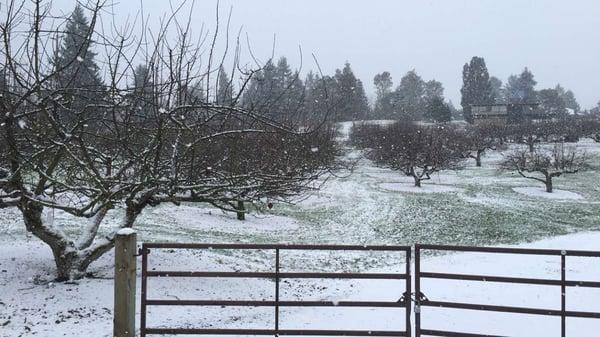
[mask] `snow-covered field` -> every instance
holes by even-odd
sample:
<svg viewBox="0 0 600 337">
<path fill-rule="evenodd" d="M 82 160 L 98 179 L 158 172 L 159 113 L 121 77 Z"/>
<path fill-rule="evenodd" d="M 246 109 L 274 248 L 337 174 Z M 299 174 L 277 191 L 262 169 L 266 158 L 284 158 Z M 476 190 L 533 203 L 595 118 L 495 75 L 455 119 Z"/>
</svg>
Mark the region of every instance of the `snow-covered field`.
<svg viewBox="0 0 600 337">
<path fill-rule="evenodd" d="M 49 250 L 38 242 L 4 243 L 0 249 L 0 325 L 0 336 L 110 336 L 112 327 L 112 253 L 104 257 L 94 266 L 100 278 L 83 280 L 78 284 L 51 283 L 52 263 Z M 526 337 L 537 336 L 551 337 L 560 335 L 560 319 L 556 317 L 496 313 L 422 307 L 423 328 Z M 430 300 L 560 309 L 560 287 L 515 285 L 487 282 L 422 280 L 422 290 Z M 422 271 L 471 273 L 488 275 L 560 279 L 560 259 L 556 257 L 528 257 L 505 254 L 459 253 L 450 255 L 428 257 L 422 261 Z M 281 308 L 281 328 L 389 330 L 404 329 L 403 309 L 334 308 Z M 149 297 L 156 299 L 232 299 L 273 300 L 274 284 L 273 280 L 239 279 L 218 279 L 158 278 L 149 281 Z M 153 327 L 256 328 L 273 328 L 273 308 L 169 307 L 154 307 L 149 311 L 148 322 Z M 281 300 L 365 300 L 396 301 L 404 290 L 404 281 L 308 281 L 290 280 L 281 282 Z M 211 251 L 152 251 L 149 267 L 160 270 L 269 271 L 274 267 L 270 253 L 235 255 Z M 522 245 L 517 247 L 600 250 L 600 232 L 582 232 Z M 600 258 L 567 258 L 567 280 L 600 280 Z M 569 288 L 567 292 L 567 310 L 600 311 L 600 289 Z M 302 260 L 311 259 L 318 260 L 324 269 L 331 271 L 365 269 L 359 265 L 339 264 L 349 257 L 329 254 L 312 256 L 307 254 L 288 256 Z M 597 337 L 600 330 L 600 319 L 567 319 L 568 336 Z M 373 269 L 377 272 L 400 272 L 404 266 L 401 262 Z M 298 267 L 283 254 L 282 271 L 299 271 Z M 353 254 L 352 258 L 372 262 L 378 259 L 377 253 L 365 253 L 361 256 Z M 400 254 L 395 261 L 403 261 Z"/>
<path fill-rule="evenodd" d="M 354 173 L 329 178 L 321 190 L 300 199 L 295 205 L 277 204 L 268 214 L 251 214 L 245 222 L 234 220 L 236 216 L 200 205 L 164 205 L 146 210 L 138 223 L 139 239 L 147 241 L 210 242 L 270 242 L 368 244 L 398 244 L 433 243 L 487 245 L 512 245 L 547 248 L 600 250 L 600 220 L 600 173 L 597 169 L 555 179 L 556 192 L 550 196 L 543 191 L 541 184 L 495 169 L 502 153 L 491 153 L 483 159 L 483 167 L 477 168 L 470 161 L 464 170 L 438 173 L 419 190 L 412 187 L 412 179 L 360 159 Z M 4 209 L 0 211 L 0 336 L 108 336 L 112 331 L 112 256 L 108 254 L 90 268 L 99 278 L 82 280 L 77 284 L 57 284 L 52 282 L 53 270 L 50 250 L 26 234 L 19 216 L 14 210 Z M 423 322 L 427 328 L 476 331 L 516 336 L 557 336 L 559 319 L 526 315 L 500 314 L 425 308 Z M 430 299 L 462 299 L 466 301 L 555 308 L 559 305 L 560 291 L 553 287 L 538 287 L 531 291 L 525 286 L 511 286 L 504 284 L 446 281 L 426 292 Z M 318 308 L 313 310 L 297 309 L 282 311 L 282 328 L 403 329 L 402 313 L 397 309 L 373 310 L 350 308 Z M 478 253 L 427 257 L 423 270 L 454 271 L 537 277 L 559 277 L 557 258 L 527 258 L 504 255 L 490 259 Z M 274 288 L 271 281 L 165 279 L 151 281 L 150 296 L 161 298 L 269 299 Z M 170 308 L 150 311 L 149 322 L 154 326 L 240 327 L 272 327 L 272 309 L 187 308 L 174 311 Z M 342 281 L 308 282 L 282 283 L 284 299 L 368 299 L 397 300 L 404 286 L 391 282 Z M 151 257 L 154 268 L 162 266 L 218 270 L 270 270 L 274 258 L 267 252 L 166 252 Z M 291 254 L 284 262 L 283 268 L 319 268 L 323 270 L 384 271 L 401 268 L 389 259 L 374 255 L 317 255 Z M 600 311 L 600 290 L 569 289 L 567 307 L 572 310 Z M 568 259 L 568 278 L 600 281 L 600 260 Z M 600 320 L 568 319 L 569 336 L 600 336 Z M 48 220 L 64 226 L 66 231 L 75 231 L 81 223 L 57 211 L 46 215 Z M 600 144 L 583 140 L 578 145 L 594 155 L 595 168 L 600 164 Z M 356 151 L 349 149 L 349 156 L 359 157 Z M 108 217 L 119 218 L 119 212 L 112 212 Z M 351 129 L 348 123 L 342 129 Z"/>
</svg>

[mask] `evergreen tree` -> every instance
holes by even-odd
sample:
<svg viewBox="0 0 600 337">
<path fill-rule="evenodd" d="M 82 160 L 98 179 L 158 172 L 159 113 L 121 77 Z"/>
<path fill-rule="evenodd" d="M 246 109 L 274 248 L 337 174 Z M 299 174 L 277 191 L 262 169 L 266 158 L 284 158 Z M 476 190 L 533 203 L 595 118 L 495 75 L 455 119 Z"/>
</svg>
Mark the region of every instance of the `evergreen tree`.
<svg viewBox="0 0 600 337">
<path fill-rule="evenodd" d="M 537 101 L 535 86 L 537 83 L 534 79 L 532 72 L 525 68 L 519 76 L 511 75 L 508 79 L 506 87 L 506 93 L 507 99 L 509 103 L 536 103 Z"/>
<path fill-rule="evenodd" d="M 463 114 L 466 121 L 472 124 L 473 120 L 471 110 L 471 104 L 489 104 L 494 102 L 494 99 L 488 71 L 484 59 L 476 56 L 471 59 L 470 63 L 466 63 L 463 68 L 463 85 L 461 89 L 461 105 L 463 109 Z"/>
<path fill-rule="evenodd" d="M 435 96 L 428 101 L 426 110 L 425 115 L 426 120 L 434 122 L 447 122 L 451 121 L 452 117 L 452 112 L 450 107 L 444 102 L 443 98 L 439 97 L 440 96 Z"/>
<path fill-rule="evenodd" d="M 281 57 L 278 61 L 275 69 L 276 75 L 277 86 L 280 88 L 285 88 L 289 83 L 288 81 L 291 79 L 292 75 L 292 71 L 287 61 L 287 57 Z"/>
<path fill-rule="evenodd" d="M 592 115 L 599 116 L 600 116 L 600 101 L 598 101 L 597 106 L 591 109 L 589 113 Z"/>
<path fill-rule="evenodd" d="M 204 85 L 202 81 L 198 81 L 190 85 L 188 90 L 187 99 L 189 103 L 190 104 L 194 104 L 205 103 L 207 100 L 205 93 Z"/>
<path fill-rule="evenodd" d="M 133 75 L 134 76 L 132 85 L 134 86 L 133 92 L 133 96 L 134 104 L 136 104 L 139 111 L 139 115 L 143 116 L 147 116 L 150 112 L 149 110 L 153 107 L 154 87 L 152 79 L 147 66 L 140 63 L 135 69 Z"/>
<path fill-rule="evenodd" d="M 579 113 L 581 109 L 575 97 L 573 92 L 570 90 L 565 90 L 559 83 L 555 88 L 565 105 L 565 108 L 572 110 L 572 112 L 577 113 Z"/>
<path fill-rule="evenodd" d="M 343 70 L 337 69 L 334 77 L 336 82 L 335 99 L 337 115 L 337 119 L 341 121 L 355 120 L 362 119 L 369 114 L 368 100 L 365 93 L 362 83 L 357 79 L 352 70 L 350 64 L 346 62 Z"/>
<path fill-rule="evenodd" d="M 281 114 L 288 117 L 300 117 L 304 112 L 305 88 L 298 71 L 292 71 L 288 63 L 287 58 L 281 57 L 278 62 L 275 71 L 276 73 L 275 78 L 276 88 L 274 91 L 278 96 L 273 99 L 277 100 L 276 104 Z"/>
<path fill-rule="evenodd" d="M 247 88 L 243 94 L 242 101 L 243 106 L 251 110 L 257 111 L 273 118 L 276 114 L 272 106 L 272 102 L 277 95 L 276 91 L 278 87 L 276 81 L 276 68 L 271 59 L 265 63 L 262 69 L 255 74 L 250 81 Z"/>
<path fill-rule="evenodd" d="M 281 57 L 275 65 L 272 61 L 268 61 L 264 67 L 254 76 L 242 98 L 242 102 L 245 106 L 258 111 L 272 118 L 281 120 L 299 116 L 305 112 L 305 87 L 299 75 L 298 71 L 292 71 L 285 57 Z"/>
<path fill-rule="evenodd" d="M 54 67 L 59 71 L 55 79 L 56 89 L 62 89 L 63 95 L 69 96 L 71 104 L 70 108 L 76 110 L 82 109 L 86 105 L 91 102 L 97 103 L 99 97 L 105 94 L 102 92 L 103 84 L 98 67 L 94 59 L 96 54 L 92 49 L 93 40 L 89 39 L 91 27 L 84 13 L 82 5 L 77 4 L 70 17 L 66 26 L 61 44 L 53 60 Z"/>
<path fill-rule="evenodd" d="M 0 67 L 0 99 L 4 98 L 4 95 L 6 95 L 8 90 L 8 84 L 6 70 L 4 67 Z"/>
<path fill-rule="evenodd" d="M 537 94 L 540 104 L 540 108 L 543 113 L 549 116 L 558 117 L 566 115 L 566 106 L 562 96 L 560 90 L 556 88 L 552 89 L 546 89 L 540 90 Z"/>
<path fill-rule="evenodd" d="M 402 77 L 400 84 L 395 90 L 393 103 L 398 115 L 398 119 L 403 120 L 409 120 L 413 121 L 422 119 L 425 105 L 424 95 L 425 93 L 425 84 L 421 78 L 416 72 L 415 70 L 411 70 Z"/>
<path fill-rule="evenodd" d="M 393 114 L 392 97 L 392 91 L 393 83 L 392 78 L 389 72 L 385 71 L 385 72 L 375 75 L 373 82 L 375 86 L 376 90 L 376 99 L 374 109 L 374 114 L 379 118 L 389 118 Z"/>
<path fill-rule="evenodd" d="M 225 105 L 230 106 L 233 102 L 233 90 L 232 83 L 224 68 L 221 64 L 217 78 L 217 88 L 216 103 L 221 105 Z"/>
<path fill-rule="evenodd" d="M 435 80 L 431 80 L 424 83 L 424 100 L 426 105 L 434 99 L 441 98 L 443 102 L 444 93 L 444 89 L 442 83 Z"/>
<path fill-rule="evenodd" d="M 317 118 L 321 120 L 328 118 L 333 118 L 333 116 L 329 116 L 335 106 L 336 87 L 336 83 L 334 78 L 330 76 L 324 76 L 322 77 L 311 72 L 309 72 L 305 80 L 306 91 L 305 110 L 308 116 Z"/>
<path fill-rule="evenodd" d="M 503 84 L 501 80 L 494 76 L 490 76 L 490 82 L 494 103 L 502 103 L 506 101 L 504 90 L 503 87 L 502 89 Z"/>
</svg>

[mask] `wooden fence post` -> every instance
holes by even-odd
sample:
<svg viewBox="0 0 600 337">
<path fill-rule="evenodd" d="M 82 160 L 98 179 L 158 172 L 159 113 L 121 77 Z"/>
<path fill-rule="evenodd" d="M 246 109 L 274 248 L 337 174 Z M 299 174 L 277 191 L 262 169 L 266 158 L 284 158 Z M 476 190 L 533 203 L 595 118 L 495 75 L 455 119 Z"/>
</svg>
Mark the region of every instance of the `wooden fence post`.
<svg viewBox="0 0 600 337">
<path fill-rule="evenodd" d="M 135 337 L 135 314 L 136 292 L 136 258 L 137 248 L 136 233 L 131 229 L 122 229 L 115 235 L 115 262 L 114 285 L 114 318 L 113 322 L 114 328 L 113 336 L 117 337 Z"/>
</svg>

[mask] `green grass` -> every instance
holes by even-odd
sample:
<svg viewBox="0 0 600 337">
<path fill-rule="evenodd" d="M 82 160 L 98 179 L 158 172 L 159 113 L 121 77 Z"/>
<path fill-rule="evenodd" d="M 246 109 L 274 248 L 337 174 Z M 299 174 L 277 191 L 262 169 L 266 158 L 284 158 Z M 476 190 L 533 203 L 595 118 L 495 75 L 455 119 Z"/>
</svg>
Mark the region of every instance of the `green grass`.
<svg viewBox="0 0 600 337">
<path fill-rule="evenodd" d="M 259 230 L 204 229 L 191 226 L 173 216 L 181 210 L 172 205 L 162 205 L 157 209 L 147 208 L 138 220 L 137 228 L 143 241 L 246 242 L 267 243 L 278 242 L 359 244 L 399 244 L 430 243 L 486 245 L 491 244 L 514 244 L 574 232 L 600 229 L 600 171 L 595 169 L 578 174 L 557 178 L 554 188 L 580 193 L 584 200 L 555 200 L 523 195 L 513 191 L 513 186 L 542 186 L 537 182 L 520 178 L 514 173 L 498 171 L 495 167 L 499 157 L 495 155 L 483 160 L 484 168 L 473 167 L 471 162 L 465 169 L 454 172 L 444 172 L 425 183 L 450 185 L 462 189 L 458 192 L 438 193 L 412 193 L 383 190 L 379 185 L 384 182 L 399 182 L 410 185 L 412 181 L 399 173 L 375 167 L 365 160 L 352 175 L 330 179 L 319 193 L 319 199 L 294 204 L 276 204 L 271 213 L 296 219 L 300 225 L 296 228 L 264 231 Z M 25 234 L 18 212 L 11 210 L 0 210 L 0 228 L 2 240 L 23 239 Z M 82 219 L 70 218 L 57 211 L 55 223 L 63 226 L 66 232 L 76 234 Z M 122 214 L 117 211 L 110 213 L 111 220 L 117 224 Z M 246 222 L 232 222 L 244 229 Z M 600 144 L 593 144 L 592 148 L 600 152 Z M 112 227 L 103 227 L 103 233 L 108 233 Z M 600 164 L 596 156 L 594 165 Z"/>
</svg>

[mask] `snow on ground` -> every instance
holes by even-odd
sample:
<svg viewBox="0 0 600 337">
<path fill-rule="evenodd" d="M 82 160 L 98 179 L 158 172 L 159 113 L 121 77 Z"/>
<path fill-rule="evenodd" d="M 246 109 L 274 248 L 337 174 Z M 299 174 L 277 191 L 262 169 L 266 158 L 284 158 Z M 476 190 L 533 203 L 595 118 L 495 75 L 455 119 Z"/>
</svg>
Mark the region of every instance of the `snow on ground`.
<svg viewBox="0 0 600 337">
<path fill-rule="evenodd" d="M 186 224 L 190 230 L 201 230 L 216 231 L 234 233 L 243 233 L 269 231 L 288 230 L 295 230 L 299 225 L 296 220 L 286 217 L 274 215 L 251 213 L 246 215 L 246 220 L 242 222 L 236 220 L 236 214 L 232 213 L 225 213 L 220 210 L 212 208 L 201 208 L 190 206 L 179 206 L 174 213 L 172 207 L 161 207 L 154 212 L 156 216 L 170 217 L 176 222 Z"/>
<path fill-rule="evenodd" d="M 412 186 L 412 179 L 390 169 L 376 167 L 352 148 L 347 148 L 346 158 L 358 160 L 353 172 L 329 177 L 320 190 L 299 199 L 297 205 L 279 204 L 264 214 L 251 213 L 244 222 L 205 205 L 162 205 L 144 210 L 136 226 L 139 240 L 186 242 L 276 242 L 357 244 L 397 244 L 432 243 L 482 245 L 509 245 L 600 250 L 600 233 L 600 213 L 600 169 L 554 179 L 559 199 L 550 199 L 514 191 L 527 185 L 537 190 L 530 180 L 496 169 L 503 152 L 492 152 L 483 157 L 483 168 L 468 160 L 463 170 L 439 172 L 423 185 L 424 190 L 452 188 L 452 193 L 414 193 L 410 191 L 390 190 L 383 187 Z M 99 278 L 82 280 L 78 285 L 52 283 L 53 269 L 50 249 L 25 233 L 18 211 L 0 208 L 0 336 L 109 336 L 112 322 L 112 254 L 91 265 L 91 270 Z M 475 331 L 484 326 L 494 326 L 514 336 L 555 336 L 557 319 L 424 308 L 423 323 L 432 328 L 463 329 L 458 325 L 469 323 L 466 331 Z M 202 280 L 161 278 L 151 282 L 151 295 L 160 298 L 216 298 L 269 299 L 275 286 L 271 280 Z M 423 290 L 432 300 L 458 295 L 467 301 L 521 305 L 556 306 L 560 291 L 545 286 L 535 291 L 502 284 L 448 281 L 434 289 Z M 167 268 L 223 270 L 271 270 L 274 258 L 270 252 L 166 251 L 152 254 L 150 260 L 152 268 Z M 336 328 L 329 323 L 345 324 L 344 328 L 356 328 L 389 329 L 404 328 L 397 308 L 380 311 L 334 308 L 318 308 L 314 310 L 288 309 L 282 311 L 282 326 Z M 558 268 L 554 258 L 531 259 L 506 255 L 492 260 L 476 253 L 429 257 L 423 264 L 423 270 L 445 270 L 449 266 L 482 273 L 494 270 L 511 275 L 527 273 L 536 277 L 557 277 Z M 270 327 L 273 318 L 271 309 L 202 309 L 187 307 L 179 310 L 153 309 L 151 322 L 159 326 L 229 326 Z M 402 285 L 362 281 L 287 281 L 282 284 L 282 294 L 291 299 L 371 299 L 396 300 L 403 291 Z M 399 269 L 395 259 L 377 256 L 323 254 L 318 256 L 295 253 L 283 258 L 282 267 L 293 268 L 358 271 Z M 571 288 L 566 305 L 581 310 L 599 310 L 600 292 Z M 600 263 L 568 258 L 568 273 L 574 277 L 600 281 Z M 76 235 L 82 221 L 55 210 L 44 215 L 69 233 Z M 597 321 L 569 319 L 570 336 L 599 336 L 589 331 L 600 331 Z M 600 166 L 600 144 L 588 140 L 577 144 L 593 155 L 593 167 Z M 119 209 L 108 213 L 109 225 L 114 225 L 123 215 Z M 342 123 L 340 141 L 347 140 L 352 122 Z M 565 192 L 575 193 L 582 198 L 564 198 Z M 101 228 L 101 234 L 109 233 L 111 226 Z M 525 326 L 527 333 L 513 330 Z"/>
<path fill-rule="evenodd" d="M 454 187 L 446 185 L 439 185 L 423 183 L 421 187 L 417 187 L 403 183 L 383 183 L 379 185 L 382 189 L 393 191 L 414 193 L 435 193 L 456 192 L 461 191 L 461 189 Z"/>
<path fill-rule="evenodd" d="M 580 194 L 573 192 L 562 190 L 553 189 L 553 192 L 550 193 L 546 192 L 544 188 L 534 187 L 516 187 L 512 189 L 516 192 L 524 194 L 530 196 L 545 198 L 552 199 L 562 199 L 579 200 L 584 198 Z"/>
<path fill-rule="evenodd" d="M 0 333 L 2 337 L 24 336 L 110 336 L 112 327 L 112 256 L 108 255 L 94 265 L 99 278 L 82 280 L 77 284 L 53 283 L 49 250 L 37 241 L 25 243 L 5 243 L 0 248 Z M 548 286 L 516 285 L 488 282 L 422 280 L 422 291 L 431 300 L 450 301 L 556 309 L 560 309 L 560 288 Z M 560 319 L 556 317 L 496 313 L 422 307 L 422 319 L 424 328 L 516 336 L 559 336 Z M 489 275 L 560 279 L 560 258 L 503 254 L 457 253 L 439 256 L 426 256 L 421 263 L 421 271 L 467 273 Z M 286 308 L 281 310 L 281 327 L 288 329 L 340 329 L 393 330 L 404 329 L 403 309 L 334 308 Z M 149 280 L 149 297 L 156 299 L 232 299 L 273 300 L 274 280 L 242 279 L 199 279 L 163 277 Z M 150 307 L 148 325 L 155 327 L 255 328 L 273 328 L 273 308 L 244 308 Z M 352 280 L 284 280 L 281 284 L 281 300 L 323 300 L 327 301 L 358 300 L 397 301 L 404 290 L 404 281 Z M 238 255 L 216 250 L 172 250 L 152 251 L 149 257 L 150 268 L 158 270 L 273 271 L 273 252 L 242 252 Z M 282 271 L 307 271 L 305 264 L 292 261 L 318 260 L 322 271 L 357 271 L 355 265 L 339 263 L 348 259 L 347 253 L 282 252 Z M 600 250 L 600 232 L 586 232 L 552 238 L 516 246 L 559 249 Z M 600 258 L 567 258 L 567 280 L 600 281 Z M 588 288 L 569 288 L 567 292 L 567 310 L 600 311 L 600 290 Z M 567 336 L 596 337 L 600 329 L 600 319 L 567 319 Z M 394 260 L 389 256 L 378 256 L 376 251 L 352 254 L 352 259 L 370 260 L 384 258 L 397 262 L 371 270 L 375 272 L 398 272 L 404 270 L 401 253 Z"/>
</svg>

